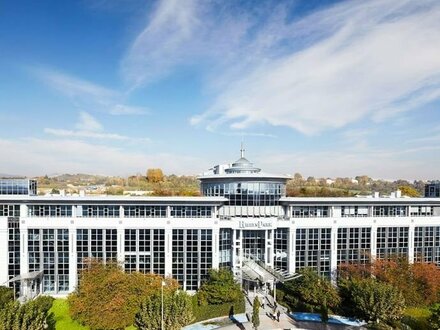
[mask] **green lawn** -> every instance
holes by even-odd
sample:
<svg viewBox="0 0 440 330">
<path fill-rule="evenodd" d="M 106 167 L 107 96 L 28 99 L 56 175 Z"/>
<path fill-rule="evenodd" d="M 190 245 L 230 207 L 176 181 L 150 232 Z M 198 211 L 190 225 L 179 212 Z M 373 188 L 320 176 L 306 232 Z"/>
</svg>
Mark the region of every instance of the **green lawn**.
<svg viewBox="0 0 440 330">
<path fill-rule="evenodd" d="M 55 299 L 52 307 L 50 311 L 54 314 L 55 329 L 64 330 L 77 330 L 90 329 L 81 325 L 75 321 L 71 319 L 68 308 L 68 304 L 66 299 Z"/>
<path fill-rule="evenodd" d="M 55 299 L 52 307 L 50 311 L 54 314 L 55 329 L 60 330 L 87 330 L 90 328 L 81 325 L 77 322 L 71 319 L 68 308 L 68 304 L 66 299 Z M 126 328 L 126 330 L 133 330 L 137 329 L 133 326 L 131 326 Z"/>
</svg>

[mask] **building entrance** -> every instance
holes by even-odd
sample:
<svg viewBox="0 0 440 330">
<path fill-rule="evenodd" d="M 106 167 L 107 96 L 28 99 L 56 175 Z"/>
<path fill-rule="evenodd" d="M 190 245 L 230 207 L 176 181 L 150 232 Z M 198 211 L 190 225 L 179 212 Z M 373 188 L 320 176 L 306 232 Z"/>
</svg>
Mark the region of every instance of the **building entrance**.
<svg viewBox="0 0 440 330">
<path fill-rule="evenodd" d="M 244 259 L 259 260 L 264 262 L 265 258 L 265 230 L 244 230 L 242 239 L 243 255 Z"/>
</svg>

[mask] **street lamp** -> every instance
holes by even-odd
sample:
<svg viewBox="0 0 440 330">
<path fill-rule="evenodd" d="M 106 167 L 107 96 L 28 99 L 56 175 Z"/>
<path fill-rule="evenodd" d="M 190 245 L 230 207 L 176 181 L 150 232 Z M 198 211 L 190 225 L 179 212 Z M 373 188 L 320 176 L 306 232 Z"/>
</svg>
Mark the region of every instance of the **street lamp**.
<svg viewBox="0 0 440 330">
<path fill-rule="evenodd" d="M 164 330 L 164 299 L 163 297 L 164 293 L 164 289 L 163 289 L 166 284 L 165 281 L 162 280 L 161 285 L 161 330 Z"/>
</svg>

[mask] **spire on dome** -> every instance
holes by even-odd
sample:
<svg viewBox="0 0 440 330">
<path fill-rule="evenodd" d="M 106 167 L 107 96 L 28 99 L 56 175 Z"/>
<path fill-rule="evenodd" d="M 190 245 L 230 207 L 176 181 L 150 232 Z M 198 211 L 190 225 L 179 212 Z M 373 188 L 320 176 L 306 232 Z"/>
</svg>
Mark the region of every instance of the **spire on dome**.
<svg viewBox="0 0 440 330">
<path fill-rule="evenodd" d="M 240 155 L 241 153 L 241 158 L 245 158 L 245 153 L 244 144 L 242 140 L 241 144 Z"/>
</svg>

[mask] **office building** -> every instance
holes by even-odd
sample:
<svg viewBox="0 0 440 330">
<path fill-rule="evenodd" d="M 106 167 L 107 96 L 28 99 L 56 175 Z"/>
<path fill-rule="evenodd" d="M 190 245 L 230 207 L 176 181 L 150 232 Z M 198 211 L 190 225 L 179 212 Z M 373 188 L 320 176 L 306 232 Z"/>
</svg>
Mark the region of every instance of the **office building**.
<svg viewBox="0 0 440 330">
<path fill-rule="evenodd" d="M 440 198 L 405 198 L 397 194 L 387 197 L 318 198 L 286 197 L 287 176 L 264 173 L 245 158 L 243 149 L 241 157 L 230 165 L 216 166 L 200 177 L 202 197 L 58 196 L 37 196 L 34 180 L 0 182 L 0 283 L 12 285 L 27 297 L 43 292 L 54 295 L 65 295 L 74 290 L 78 282 L 78 274 L 88 258 L 120 261 L 127 272 L 151 272 L 176 278 L 186 290 L 193 291 L 199 287 L 210 268 L 229 267 L 239 281 L 270 281 L 270 273 L 277 279 L 287 278 L 303 267 L 311 267 L 324 276 L 332 277 L 339 264 L 347 262 L 366 263 L 372 258 L 386 258 L 393 255 L 404 256 L 412 262 L 422 260 L 440 265 Z"/>
</svg>

